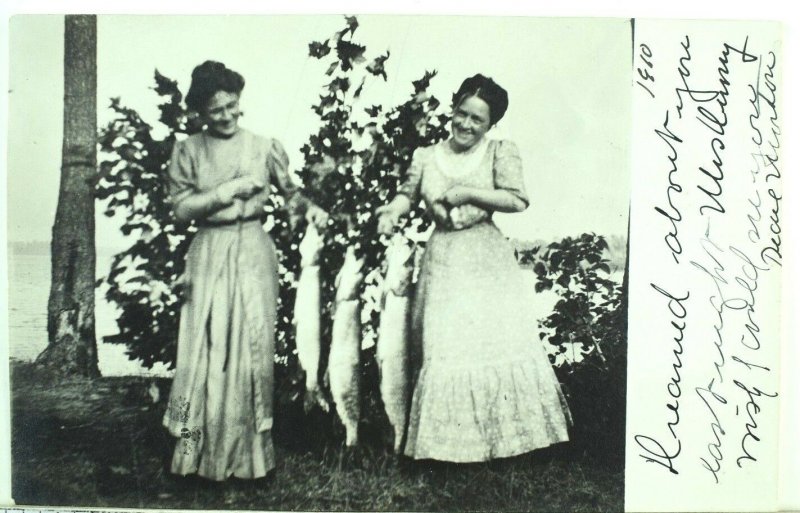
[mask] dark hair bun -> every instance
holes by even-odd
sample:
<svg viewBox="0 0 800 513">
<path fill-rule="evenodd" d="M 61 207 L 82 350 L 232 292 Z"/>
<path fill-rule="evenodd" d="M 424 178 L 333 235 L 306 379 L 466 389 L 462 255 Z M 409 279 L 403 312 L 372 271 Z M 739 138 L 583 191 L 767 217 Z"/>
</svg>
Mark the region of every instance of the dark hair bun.
<svg viewBox="0 0 800 513">
<path fill-rule="evenodd" d="M 198 112 L 202 111 L 213 96 L 220 91 L 236 94 L 240 94 L 244 87 L 245 82 L 243 76 L 228 68 L 222 63 L 208 60 L 194 68 L 192 75 L 191 84 L 185 99 L 187 106 L 192 110 Z"/>
<path fill-rule="evenodd" d="M 457 92 L 453 95 L 452 106 L 455 110 L 464 100 L 470 97 L 475 96 L 486 102 L 490 109 L 490 124 L 493 125 L 500 121 L 505 114 L 509 103 L 507 91 L 496 83 L 492 79 L 481 74 L 477 74 L 463 81 Z"/>
</svg>

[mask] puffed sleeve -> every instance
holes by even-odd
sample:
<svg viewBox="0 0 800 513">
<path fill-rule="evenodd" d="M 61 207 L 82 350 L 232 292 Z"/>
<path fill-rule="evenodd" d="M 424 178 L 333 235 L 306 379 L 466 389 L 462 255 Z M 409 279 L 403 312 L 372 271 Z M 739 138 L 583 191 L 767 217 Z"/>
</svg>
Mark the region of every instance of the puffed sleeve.
<svg viewBox="0 0 800 513">
<path fill-rule="evenodd" d="M 505 190 L 513 194 L 523 201 L 527 207 L 530 202 L 525 188 L 522 162 L 516 144 L 510 141 L 502 140 L 497 143 L 494 162 L 494 180 L 495 188 Z"/>
<path fill-rule="evenodd" d="M 414 151 L 410 165 L 406 172 L 406 175 L 399 187 L 397 193 L 408 197 L 412 204 L 416 204 L 419 200 L 419 194 L 422 171 L 422 164 L 424 148 L 419 148 Z"/>
<path fill-rule="evenodd" d="M 168 191 L 171 203 L 174 205 L 193 193 L 197 191 L 197 185 L 195 167 L 194 163 L 187 146 L 184 141 L 176 141 L 173 148 L 168 169 Z"/>
<path fill-rule="evenodd" d="M 300 192 L 299 188 L 292 180 L 289 174 L 288 167 L 289 161 L 288 156 L 281 143 L 276 139 L 271 139 L 269 148 L 267 152 L 267 167 L 270 177 L 271 182 L 285 198 L 286 204 L 290 209 L 303 211 L 308 207 L 309 201 Z"/>
</svg>

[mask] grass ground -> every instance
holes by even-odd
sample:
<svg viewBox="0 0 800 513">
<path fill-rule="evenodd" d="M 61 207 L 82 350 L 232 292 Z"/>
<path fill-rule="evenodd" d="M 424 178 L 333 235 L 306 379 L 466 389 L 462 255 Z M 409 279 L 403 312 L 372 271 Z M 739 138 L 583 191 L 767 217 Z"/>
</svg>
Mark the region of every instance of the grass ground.
<svg viewBox="0 0 800 513">
<path fill-rule="evenodd" d="M 165 469 L 174 443 L 160 425 L 164 401 L 153 403 L 147 391 L 152 380 L 137 377 L 88 379 L 57 377 L 30 364 L 12 363 L 12 422 L 13 494 L 17 504 L 107 507 L 191 509 L 321 510 L 530 511 L 623 511 L 623 470 L 611 470 L 608 464 L 579 453 L 566 444 L 525 456 L 484 464 L 454 465 L 398 459 L 379 448 L 363 448 L 354 452 L 344 450 L 336 441 L 316 439 L 312 431 L 277 425 L 274 433 L 278 464 L 273 476 L 252 483 L 232 481 L 218 485 L 204 481 L 173 476 Z"/>
</svg>

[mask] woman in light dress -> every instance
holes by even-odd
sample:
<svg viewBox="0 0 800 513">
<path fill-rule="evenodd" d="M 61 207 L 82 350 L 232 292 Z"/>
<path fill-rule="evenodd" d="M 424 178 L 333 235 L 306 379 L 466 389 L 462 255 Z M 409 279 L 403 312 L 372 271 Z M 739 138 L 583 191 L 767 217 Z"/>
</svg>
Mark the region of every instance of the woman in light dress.
<svg viewBox="0 0 800 513">
<path fill-rule="evenodd" d="M 275 465 L 271 433 L 273 422 L 273 373 L 276 307 L 279 286 L 275 245 L 263 228 L 265 203 L 268 199 L 271 183 L 284 195 L 290 208 L 304 211 L 308 220 L 322 227 L 327 214 L 300 195 L 287 173 L 288 157 L 278 140 L 261 137 L 239 127 L 239 98 L 245 83 L 242 76 L 217 62 L 208 61 L 195 68 L 185 103 L 205 120 L 205 130 L 175 143 L 168 172 L 170 198 L 178 222 L 196 221 L 198 229 L 186 256 L 187 296 L 181 312 L 176 372 L 163 425 L 178 439 L 171 465 L 173 474 L 195 474 L 218 482 L 231 477 L 255 479 L 264 477 Z"/>
<path fill-rule="evenodd" d="M 459 462 L 477 462 L 517 455 L 567 440 L 568 412 L 560 387 L 537 333 L 537 322 L 533 317 L 532 294 L 514 257 L 513 247 L 492 221 L 493 212 L 522 212 L 530 203 L 524 187 L 521 159 L 514 142 L 488 139 L 485 133 L 503 117 L 508 105 L 507 92 L 486 76 L 477 75 L 466 80 L 454 96 L 451 139 L 415 151 L 407 178 L 395 198 L 377 211 L 380 231 L 389 234 L 402 216 L 422 197 L 437 225 L 426 246 L 412 309 L 412 337 L 422 350 L 422 362 L 413 392 L 405 454 L 414 458 Z"/>
</svg>

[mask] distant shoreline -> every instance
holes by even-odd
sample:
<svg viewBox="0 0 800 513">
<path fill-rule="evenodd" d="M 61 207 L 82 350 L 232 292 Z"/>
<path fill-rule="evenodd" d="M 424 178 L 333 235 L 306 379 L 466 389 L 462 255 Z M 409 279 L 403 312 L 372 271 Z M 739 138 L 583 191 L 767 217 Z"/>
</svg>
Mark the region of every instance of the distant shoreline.
<svg viewBox="0 0 800 513">
<path fill-rule="evenodd" d="M 8 241 L 8 249 L 10 255 L 32 255 L 49 256 L 51 251 L 50 241 L 44 241 L 36 240 L 34 241 Z M 105 246 L 98 246 L 95 252 L 99 255 L 112 255 L 124 250 L 124 248 Z"/>
<path fill-rule="evenodd" d="M 41 255 L 50 254 L 51 249 L 49 241 L 37 240 L 28 241 L 12 240 L 8 240 L 8 246 L 9 252 L 13 254 L 30 254 Z M 510 240 L 517 250 L 528 250 L 537 247 L 545 249 L 548 244 L 571 235 L 565 235 L 549 240 L 545 240 L 539 239 L 532 241 L 523 240 L 512 238 Z M 615 234 L 613 235 L 603 235 L 609 244 L 611 254 L 617 253 L 625 249 L 626 235 Z M 112 255 L 124 250 L 124 247 L 104 246 L 99 246 L 95 249 L 98 255 Z"/>
</svg>

